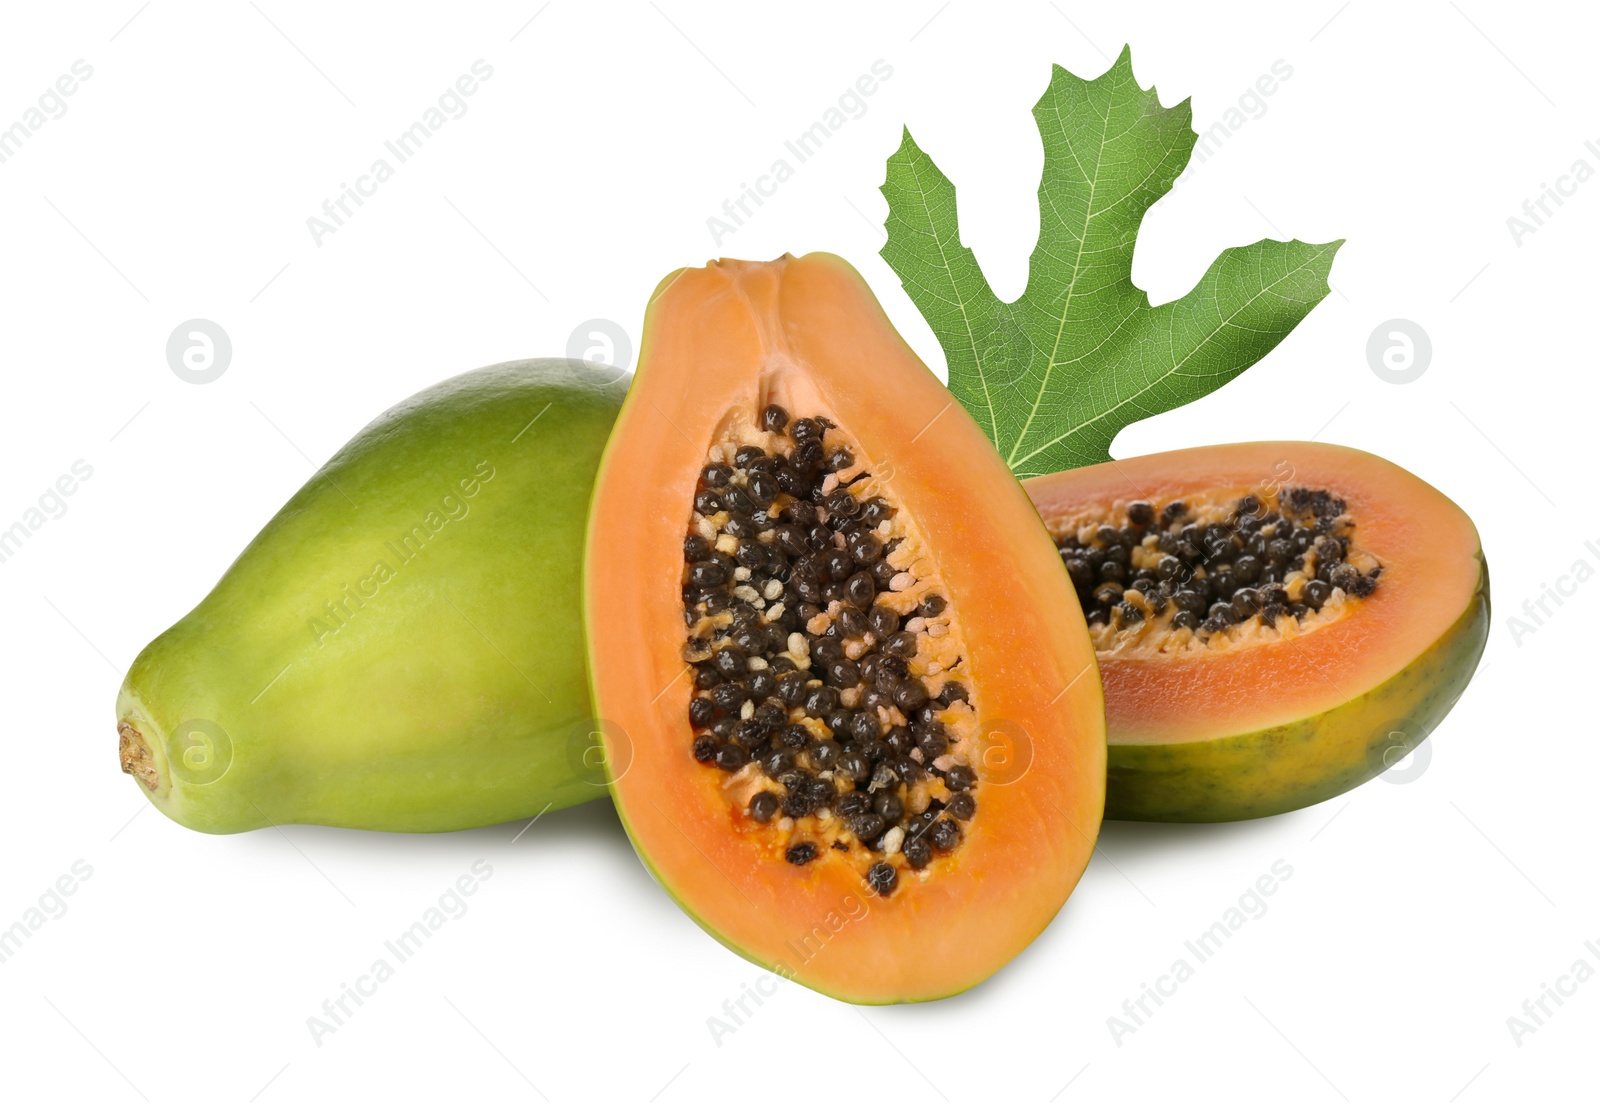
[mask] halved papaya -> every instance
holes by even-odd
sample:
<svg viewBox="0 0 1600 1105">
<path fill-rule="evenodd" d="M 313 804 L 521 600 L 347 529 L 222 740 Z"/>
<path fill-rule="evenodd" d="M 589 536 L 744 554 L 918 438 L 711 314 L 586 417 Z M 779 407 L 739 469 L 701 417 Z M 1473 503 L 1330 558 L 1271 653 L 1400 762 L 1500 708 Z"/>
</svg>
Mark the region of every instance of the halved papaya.
<svg viewBox="0 0 1600 1105">
<path fill-rule="evenodd" d="M 1477 532 L 1467 514 L 1434 487 L 1383 458 L 1348 448 L 1307 442 L 1265 442 L 1186 449 L 1031 478 L 1023 484 L 1051 531 L 1089 619 L 1106 693 L 1109 749 L 1106 817 L 1117 819 L 1208 822 L 1261 817 L 1321 802 L 1372 778 L 1405 757 L 1449 711 L 1470 680 L 1486 643 L 1489 613 L 1488 574 Z"/>
<path fill-rule="evenodd" d="M 1057 914 L 1088 863 L 1102 814 L 1105 746 L 1102 697 L 1090 642 L 1053 544 L 1021 488 L 968 415 L 898 336 L 860 276 L 838 257 L 817 254 L 765 263 L 722 261 L 672 274 L 652 297 L 635 377 L 602 463 L 591 511 L 585 586 L 595 702 L 617 809 L 643 861 L 694 920 L 743 957 L 817 990 L 858 1004 L 929 1000 L 968 989 L 1014 957 Z"/>
</svg>

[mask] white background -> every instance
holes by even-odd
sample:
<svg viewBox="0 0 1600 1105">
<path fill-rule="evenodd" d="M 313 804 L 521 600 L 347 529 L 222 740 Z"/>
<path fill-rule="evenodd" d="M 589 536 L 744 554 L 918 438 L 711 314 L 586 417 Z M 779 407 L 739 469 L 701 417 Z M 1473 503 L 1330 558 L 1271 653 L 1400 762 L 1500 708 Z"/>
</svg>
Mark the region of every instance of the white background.
<svg viewBox="0 0 1600 1105">
<path fill-rule="evenodd" d="M 94 74 L 0 171 L 4 410 L 0 529 L 17 520 L 79 458 L 94 474 L 0 571 L 7 709 L 0 928 L 82 859 L 93 874 L 0 971 L 0 1093 L 12 1100 L 162 1101 L 823 1099 L 1448 1101 L 1571 1100 L 1591 1080 L 1600 980 L 1586 983 L 1518 1046 L 1506 1022 L 1600 940 L 1595 864 L 1594 632 L 1600 584 L 1585 583 L 1531 634 L 1514 635 L 1510 616 L 1592 552 L 1595 258 L 1600 182 L 1589 181 L 1518 245 L 1505 221 L 1581 157 L 1600 170 L 1595 21 L 1573 5 L 1457 3 L 1246 5 L 923 2 L 897 5 L 523 2 L 409 12 L 268 0 L 199 4 L 130 0 L 102 6 L 9 5 L 0 28 L 0 126 L 10 125 L 79 58 Z M 1477 520 L 1498 583 L 1484 667 L 1407 785 L 1378 781 L 1321 806 L 1260 822 L 1203 827 L 1108 824 L 1080 889 L 1037 944 L 974 993 L 929 1006 L 857 1010 L 788 984 L 720 1040 L 707 1023 L 761 974 L 704 935 L 653 885 L 603 802 L 514 825 L 424 839 L 302 827 L 212 839 L 166 822 L 116 768 L 113 695 L 139 647 L 195 603 L 260 525 L 347 438 L 382 408 L 447 375 L 508 358 L 562 354 L 580 321 L 611 317 L 636 336 L 644 300 L 662 274 L 713 257 L 835 250 L 861 268 L 910 342 L 941 372 L 939 348 L 880 257 L 883 165 L 905 124 L 959 186 L 963 232 L 1003 297 L 1019 294 L 1035 234 L 1040 145 L 1029 114 L 1055 63 L 1095 76 L 1127 41 L 1140 79 L 1209 127 L 1281 58 L 1293 76 L 1145 221 L 1134 277 L 1158 302 L 1182 294 L 1223 247 L 1264 237 L 1345 238 L 1329 297 L 1269 359 L 1207 400 L 1126 431 L 1117 455 L 1231 439 L 1314 436 L 1383 453 L 1443 488 Z M 470 907 L 319 1047 L 306 1023 L 478 859 L 494 867 Z M 480 57 L 494 75 L 440 133 L 337 232 L 315 243 L 306 222 Z M 715 243 L 705 222 L 881 57 L 893 78 L 735 234 Z M 1133 1034 L 1115 1041 L 1107 1023 L 1279 859 L 1294 874 L 1229 943 Z M 234 342 L 229 370 L 205 387 L 181 381 L 165 362 L 168 333 L 195 316 L 218 321 Z M 1421 380 L 1399 387 L 1368 368 L 1367 336 L 1396 316 L 1426 328 L 1435 354 Z"/>
</svg>

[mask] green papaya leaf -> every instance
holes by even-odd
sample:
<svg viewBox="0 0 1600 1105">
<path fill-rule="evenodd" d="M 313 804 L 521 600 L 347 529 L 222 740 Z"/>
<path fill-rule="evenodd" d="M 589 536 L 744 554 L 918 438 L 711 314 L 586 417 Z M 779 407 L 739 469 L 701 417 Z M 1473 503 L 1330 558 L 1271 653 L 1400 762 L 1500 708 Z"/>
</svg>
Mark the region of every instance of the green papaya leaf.
<svg viewBox="0 0 1600 1105">
<path fill-rule="evenodd" d="M 1126 48 L 1109 70 L 1095 80 L 1084 80 L 1057 66 L 1033 113 L 1043 141 L 1044 167 L 1038 192 L 1041 223 L 1024 293 L 1012 303 L 995 296 L 973 255 L 960 241 L 955 187 L 907 133 L 887 163 L 888 239 L 881 252 L 935 333 L 947 357 L 949 388 L 981 425 L 1019 478 L 1105 461 L 1113 438 L 1126 425 L 1201 398 L 1268 354 L 1328 292 L 1327 276 L 1340 241 L 1319 244 L 1265 240 L 1225 250 L 1193 289 L 1178 300 L 1154 306 L 1130 278 L 1136 236 L 1145 212 L 1171 188 L 1197 142 L 1188 101 L 1163 109 L 1153 88 L 1140 89 Z"/>
</svg>

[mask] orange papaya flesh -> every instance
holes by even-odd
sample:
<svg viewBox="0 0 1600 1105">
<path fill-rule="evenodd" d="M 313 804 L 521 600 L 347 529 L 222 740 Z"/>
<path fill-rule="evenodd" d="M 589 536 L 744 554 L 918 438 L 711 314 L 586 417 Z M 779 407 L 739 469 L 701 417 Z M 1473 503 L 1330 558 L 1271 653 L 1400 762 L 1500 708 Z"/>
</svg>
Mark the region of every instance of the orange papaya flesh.
<svg viewBox="0 0 1600 1105">
<path fill-rule="evenodd" d="M 1458 699 L 1475 670 L 1487 639 L 1489 593 L 1487 569 L 1476 528 L 1461 508 L 1423 480 L 1378 456 L 1338 446 L 1305 442 L 1260 442 L 1171 451 L 1029 479 L 1023 484 L 1056 539 L 1068 571 L 1084 581 L 1086 561 L 1095 560 L 1088 611 L 1106 694 L 1109 748 L 1106 816 L 1117 819 L 1209 822 L 1259 817 L 1304 807 L 1344 792 L 1393 766 L 1430 733 Z M 1107 539 L 1125 546 L 1124 573 L 1102 567 Z M 1201 592 L 1208 607 L 1185 597 L 1182 591 Z M 1185 602 L 1203 612 L 1184 619 Z M 1124 589 L 1138 575 L 1139 594 Z"/>
<path fill-rule="evenodd" d="M 1064 904 L 1088 861 L 1101 820 L 1105 759 L 1103 702 L 1088 635 L 1051 540 L 1022 490 L 975 424 L 897 335 L 860 277 L 840 258 L 817 254 L 767 263 L 724 261 L 669 276 L 651 301 L 635 379 L 602 463 L 592 505 L 585 585 L 596 711 L 617 808 L 642 860 L 691 917 L 738 954 L 819 991 L 856 1003 L 921 1001 L 961 992 L 987 977 L 1026 947 Z"/>
</svg>

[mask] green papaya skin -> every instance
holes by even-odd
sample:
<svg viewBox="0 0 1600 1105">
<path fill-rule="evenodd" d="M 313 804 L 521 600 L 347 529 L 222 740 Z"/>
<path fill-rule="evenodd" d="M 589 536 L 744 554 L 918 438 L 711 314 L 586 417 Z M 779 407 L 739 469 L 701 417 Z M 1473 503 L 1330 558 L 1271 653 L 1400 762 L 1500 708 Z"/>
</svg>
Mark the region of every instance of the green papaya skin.
<svg viewBox="0 0 1600 1105">
<path fill-rule="evenodd" d="M 1456 703 L 1473 676 L 1486 645 L 1490 613 L 1488 571 L 1480 556 L 1479 585 L 1453 625 L 1411 663 L 1371 691 L 1324 713 L 1281 726 L 1213 740 L 1170 744 L 1113 744 L 1109 747 L 1106 815 L 1108 819 L 1178 822 L 1216 822 L 1257 818 L 1295 810 L 1332 798 L 1376 777 L 1420 744 Z"/>
<path fill-rule="evenodd" d="M 378 418 L 341 449 L 267 524 L 197 607 L 143 650 L 129 670 L 117 704 L 121 764 L 163 814 L 196 831 L 227 834 L 286 822 L 416 832 L 446 831 L 529 817 L 603 796 L 605 777 L 593 749 L 580 582 L 587 509 L 597 464 L 627 387 L 625 372 L 586 362 L 552 359 L 510 362 L 463 374 L 415 395 Z"/>
</svg>

